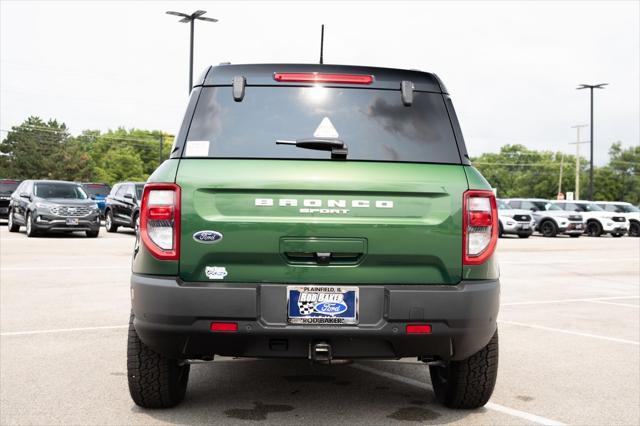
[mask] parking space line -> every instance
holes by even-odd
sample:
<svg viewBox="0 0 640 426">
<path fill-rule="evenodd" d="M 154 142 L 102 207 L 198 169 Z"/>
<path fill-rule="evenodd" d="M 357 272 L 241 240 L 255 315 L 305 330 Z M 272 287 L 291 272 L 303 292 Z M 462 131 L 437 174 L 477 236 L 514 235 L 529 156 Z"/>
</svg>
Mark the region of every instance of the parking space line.
<svg viewBox="0 0 640 426">
<path fill-rule="evenodd" d="M 515 417 L 517 417 L 541 425 L 564 425 L 564 423 L 519 410 L 514 409 L 498 404 L 489 401 L 485 406 L 485 408 Z M 431 391 L 433 390 L 432 386 L 414 379 L 391 373 L 367 366 L 359 364 L 350 365 L 354 368 L 393 380 L 407 384 L 412 386 Z"/>
<path fill-rule="evenodd" d="M 531 324 L 517 322 L 511 321 L 507 321 L 499 320 L 498 323 L 518 326 L 555 332 L 578 336 L 591 338 L 610 341 L 620 343 L 633 345 L 640 346 L 640 342 L 636 341 L 629 340 L 598 335 L 587 333 L 555 328 Z"/>
<path fill-rule="evenodd" d="M 33 335 L 39 334 L 60 333 L 68 332 L 89 331 L 99 330 L 120 329 L 127 328 L 129 325 L 116 325 L 114 326 L 102 326 L 90 327 L 74 328 L 56 329 L 34 330 L 30 331 L 10 332 L 4 332 L 0 333 L 0 336 L 10 336 Z"/>
<path fill-rule="evenodd" d="M 106 266 L 98 265 L 94 266 L 78 265 L 71 266 L 67 266 L 31 267 L 18 267 L 0 268 L 0 271 L 38 271 L 61 270 L 121 270 L 130 269 L 130 265 L 124 266 Z"/>
<path fill-rule="evenodd" d="M 636 257 L 631 257 L 625 258 L 620 257 L 616 258 L 596 259 L 579 259 L 557 260 L 533 261 L 532 260 L 514 261 L 499 261 L 499 265 L 527 265 L 540 264 L 544 265 L 551 264 L 561 264 L 584 263 L 609 263 L 625 261 L 636 261 L 639 259 Z"/>
<path fill-rule="evenodd" d="M 602 304 L 618 306 L 636 308 L 640 308 L 640 305 L 628 304 L 622 303 L 610 302 L 597 300 L 587 301 L 590 303 Z"/>
<path fill-rule="evenodd" d="M 597 302 L 611 300 L 638 299 L 640 298 L 640 296 L 631 295 L 627 296 L 611 296 L 607 297 L 585 298 L 563 299 L 546 300 L 538 301 L 514 302 L 502 303 L 500 307 L 507 306 L 532 305 L 545 304 L 565 303 L 584 302 Z"/>
</svg>

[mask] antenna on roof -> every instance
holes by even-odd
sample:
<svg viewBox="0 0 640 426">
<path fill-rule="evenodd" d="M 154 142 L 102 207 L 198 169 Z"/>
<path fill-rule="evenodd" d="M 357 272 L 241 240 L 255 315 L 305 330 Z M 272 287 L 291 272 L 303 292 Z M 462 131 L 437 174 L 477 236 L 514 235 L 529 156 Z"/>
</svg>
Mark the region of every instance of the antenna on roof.
<svg viewBox="0 0 640 426">
<path fill-rule="evenodd" d="M 321 27 L 321 36 L 320 55 L 320 64 L 323 64 L 323 50 L 324 32 L 324 24 L 322 24 Z"/>
</svg>

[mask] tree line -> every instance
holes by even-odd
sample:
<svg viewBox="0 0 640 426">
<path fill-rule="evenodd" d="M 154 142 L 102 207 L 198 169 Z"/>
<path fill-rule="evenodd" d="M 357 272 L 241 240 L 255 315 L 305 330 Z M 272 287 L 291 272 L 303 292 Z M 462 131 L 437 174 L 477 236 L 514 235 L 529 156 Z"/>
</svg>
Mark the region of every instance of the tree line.
<svg viewBox="0 0 640 426">
<path fill-rule="evenodd" d="M 45 121 L 38 117 L 30 117 L 20 125 L 12 127 L 0 145 L 0 177 L 19 179 L 54 179 L 87 182 L 102 182 L 110 184 L 121 181 L 145 181 L 148 177 L 160 164 L 160 160 L 168 158 L 174 137 L 157 130 L 126 129 L 120 128 L 102 133 L 96 130 L 86 130 L 77 136 L 72 136 L 65 124 L 54 120 Z"/>
<path fill-rule="evenodd" d="M 519 197 L 532 197 L 548 199 L 555 199 L 559 191 L 565 193 L 570 191 L 575 193 L 576 156 L 559 152 L 531 150 L 522 145 L 504 145 L 498 153 L 485 153 L 472 159 L 472 163 L 497 191 L 498 197 L 504 198 Z M 604 201 L 625 201 L 637 205 L 640 201 L 640 145 L 624 148 L 619 141 L 609 147 L 609 162 L 604 166 L 594 168 L 594 199 Z M 577 166 L 578 170 L 581 199 L 588 199 L 589 163 L 581 158 Z"/>
<path fill-rule="evenodd" d="M 12 128 L 0 144 L 0 178 L 28 179 L 56 179 L 76 181 L 113 183 L 126 180 L 143 181 L 158 167 L 160 160 L 168 158 L 174 137 L 157 130 L 126 129 L 120 128 L 102 133 L 96 130 L 86 130 L 77 136 L 72 136 L 64 123 L 53 120 L 45 121 L 38 117 L 30 117 L 20 125 Z M 486 153 L 472 159 L 473 164 L 497 191 L 498 197 L 535 197 L 551 199 L 556 197 L 559 189 L 563 192 L 575 191 L 576 156 L 559 152 L 531 150 L 522 145 L 504 145 L 498 153 Z M 640 201 L 640 145 L 625 148 L 618 142 L 610 146 L 608 165 L 594 168 L 594 198 L 598 200 L 627 201 L 637 205 Z M 580 196 L 585 199 L 588 193 L 588 163 L 582 158 L 578 164 L 580 179 Z"/>
</svg>

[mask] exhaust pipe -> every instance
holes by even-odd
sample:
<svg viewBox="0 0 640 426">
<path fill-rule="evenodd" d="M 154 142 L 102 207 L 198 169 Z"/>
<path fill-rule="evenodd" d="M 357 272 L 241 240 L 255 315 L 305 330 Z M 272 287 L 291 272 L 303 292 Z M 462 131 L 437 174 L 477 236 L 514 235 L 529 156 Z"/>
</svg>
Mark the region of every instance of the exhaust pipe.
<svg viewBox="0 0 640 426">
<path fill-rule="evenodd" d="M 315 343 L 311 343 L 309 347 L 309 359 L 315 362 L 330 362 L 332 359 L 332 349 L 330 344 L 326 342 L 319 342 Z"/>
</svg>

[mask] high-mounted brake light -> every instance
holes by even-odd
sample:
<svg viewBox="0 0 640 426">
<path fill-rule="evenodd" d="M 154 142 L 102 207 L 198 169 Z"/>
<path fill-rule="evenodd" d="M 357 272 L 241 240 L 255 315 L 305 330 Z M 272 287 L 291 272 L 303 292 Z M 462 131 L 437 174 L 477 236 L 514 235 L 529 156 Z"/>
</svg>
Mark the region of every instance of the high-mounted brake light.
<svg viewBox="0 0 640 426">
<path fill-rule="evenodd" d="M 175 260 L 179 259 L 180 239 L 180 207 L 181 191 L 178 185 L 171 183 L 150 183 L 145 185 L 141 204 L 140 223 L 140 235 L 143 243 L 153 256 L 161 260 Z"/>
<path fill-rule="evenodd" d="M 274 79 L 279 82 L 290 82 L 313 83 L 330 83 L 353 84 L 362 84 L 367 85 L 373 82 L 373 75 L 347 74 L 338 74 L 316 73 L 274 73 Z"/>
<path fill-rule="evenodd" d="M 492 191 L 488 190 L 467 190 L 463 196 L 463 264 L 468 265 L 478 265 L 484 263 L 493 253 L 497 244 L 498 234 L 498 216 L 496 199 Z"/>
</svg>

